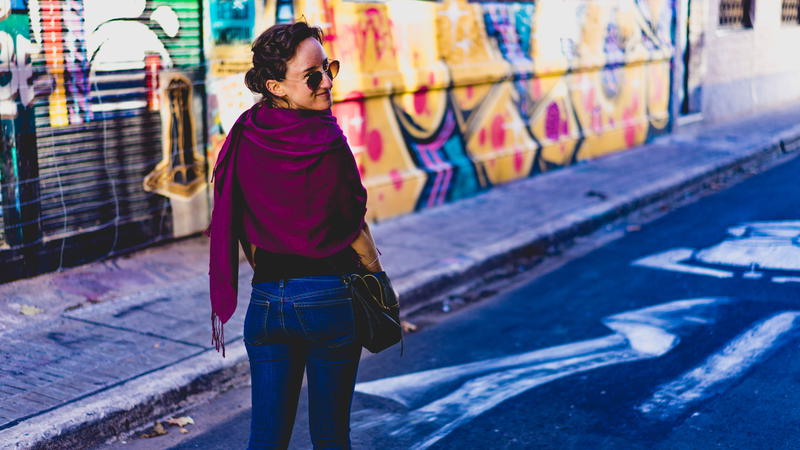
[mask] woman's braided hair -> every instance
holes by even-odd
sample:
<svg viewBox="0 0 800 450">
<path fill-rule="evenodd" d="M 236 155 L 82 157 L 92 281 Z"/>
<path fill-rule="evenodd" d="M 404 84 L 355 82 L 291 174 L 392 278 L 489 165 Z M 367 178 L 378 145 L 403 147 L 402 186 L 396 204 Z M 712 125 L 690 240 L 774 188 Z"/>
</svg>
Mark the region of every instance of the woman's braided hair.
<svg viewBox="0 0 800 450">
<path fill-rule="evenodd" d="M 320 27 L 311 27 L 304 20 L 289 24 L 277 24 L 272 26 L 259 35 L 252 45 L 253 58 L 252 59 L 253 67 L 249 69 L 245 76 L 245 83 L 248 89 L 255 93 L 263 95 L 261 101 L 273 107 L 278 106 L 282 99 L 269 92 L 266 87 L 266 80 L 282 81 L 285 77 L 287 68 L 287 61 L 293 57 L 299 44 L 307 38 L 312 37 L 321 43 L 324 35 Z"/>
</svg>

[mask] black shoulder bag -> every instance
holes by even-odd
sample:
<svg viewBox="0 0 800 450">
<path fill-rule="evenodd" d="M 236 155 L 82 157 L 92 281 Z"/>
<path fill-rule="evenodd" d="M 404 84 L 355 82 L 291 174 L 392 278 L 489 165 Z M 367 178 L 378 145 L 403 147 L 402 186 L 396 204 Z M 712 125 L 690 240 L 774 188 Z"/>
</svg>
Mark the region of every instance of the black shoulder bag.
<svg viewBox="0 0 800 450">
<path fill-rule="evenodd" d="M 351 291 L 356 324 L 356 332 L 364 347 L 372 353 L 377 353 L 401 341 L 401 357 L 403 352 L 402 330 L 399 312 L 399 301 L 386 273 L 382 271 L 363 275 L 354 273 L 343 275 Z"/>
</svg>

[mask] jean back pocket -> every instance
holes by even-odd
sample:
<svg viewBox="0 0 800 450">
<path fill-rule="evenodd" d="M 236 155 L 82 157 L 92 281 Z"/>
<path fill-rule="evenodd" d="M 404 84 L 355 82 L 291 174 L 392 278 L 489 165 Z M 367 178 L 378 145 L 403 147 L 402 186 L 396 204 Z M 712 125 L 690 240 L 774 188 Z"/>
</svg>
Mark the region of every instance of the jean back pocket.
<svg viewBox="0 0 800 450">
<path fill-rule="evenodd" d="M 267 322 L 269 314 L 270 305 L 270 301 L 257 302 L 251 301 L 248 307 L 244 321 L 243 330 L 243 339 L 246 344 L 253 345 L 264 345 L 267 341 L 269 337 L 267 326 Z"/>
<path fill-rule="evenodd" d="M 340 295 L 330 296 L 313 300 L 309 299 L 294 302 L 294 308 L 306 338 L 315 343 L 332 348 L 341 346 L 351 343 L 355 338 L 355 327 L 352 301 L 347 288 L 337 290 Z"/>
</svg>

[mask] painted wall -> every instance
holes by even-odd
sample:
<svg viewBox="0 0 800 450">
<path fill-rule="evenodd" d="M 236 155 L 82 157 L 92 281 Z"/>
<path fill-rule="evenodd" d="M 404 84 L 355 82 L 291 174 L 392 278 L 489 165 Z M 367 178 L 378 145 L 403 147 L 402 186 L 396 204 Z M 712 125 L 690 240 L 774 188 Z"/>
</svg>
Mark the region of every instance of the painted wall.
<svg viewBox="0 0 800 450">
<path fill-rule="evenodd" d="M 0 113 L 3 135 L 0 157 L 0 229 L 0 282 L 104 258 L 204 229 L 209 215 L 208 169 L 234 119 L 255 100 L 242 81 L 250 60 L 250 42 L 268 25 L 302 15 L 325 29 L 328 55 L 343 62 L 336 82 L 334 111 L 349 139 L 369 194 L 369 220 L 377 221 L 473 195 L 493 186 L 640 144 L 667 128 L 673 10 L 670 0 L 552 0 L 521 3 L 397 0 L 378 2 L 317 0 L 0 0 Z"/>
<path fill-rule="evenodd" d="M 154 1 L 150 0 L 1 0 L 0 12 L 0 80 L 3 144 L 0 154 L 2 185 L 2 234 L 0 240 L 0 282 L 99 259 L 197 230 L 207 222 L 208 199 L 205 173 L 203 112 L 205 108 L 201 5 L 195 0 Z"/>
<path fill-rule="evenodd" d="M 752 29 L 721 29 L 718 25 L 719 0 L 708 2 L 703 53 L 705 59 L 703 80 L 702 113 L 704 119 L 710 122 L 735 118 L 742 115 L 750 114 L 800 99 L 800 54 L 795 50 L 800 40 L 800 25 L 781 23 L 781 1 L 760 1 L 755 3 L 755 18 Z"/>
<path fill-rule="evenodd" d="M 371 220 L 379 220 L 463 198 L 500 184 L 643 143 L 646 139 L 664 130 L 668 122 L 670 62 L 673 52 L 671 30 L 673 11 L 670 0 L 553 1 L 469 3 L 463 0 L 366 2 L 335 0 L 296 0 L 284 17 L 301 16 L 324 27 L 328 56 L 342 61 L 342 70 L 334 85 L 334 111 L 347 135 L 369 193 L 368 215 Z M 212 122 L 221 124 L 219 135 L 210 139 L 218 144 L 244 104 L 211 100 Z M 212 45 L 212 69 L 233 66 L 223 55 L 250 56 L 247 46 Z M 248 96 L 241 86 L 242 72 L 234 74 L 218 77 L 220 99 L 234 91 L 243 103 Z M 266 18 L 275 18 L 286 5 L 269 1 L 262 7 Z M 218 148 L 211 148 L 210 160 Z"/>
</svg>

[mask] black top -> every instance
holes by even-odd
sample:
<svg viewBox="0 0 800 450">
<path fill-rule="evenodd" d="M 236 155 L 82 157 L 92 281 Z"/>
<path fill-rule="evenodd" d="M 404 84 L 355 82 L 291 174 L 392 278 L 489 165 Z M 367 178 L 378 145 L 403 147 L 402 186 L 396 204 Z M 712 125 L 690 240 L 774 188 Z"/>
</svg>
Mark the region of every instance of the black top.
<svg viewBox="0 0 800 450">
<path fill-rule="evenodd" d="M 310 258 L 297 255 L 271 253 L 260 248 L 256 248 L 254 258 L 256 266 L 252 282 L 253 284 L 284 279 L 304 277 L 308 276 L 337 275 L 348 273 L 364 273 L 357 253 L 349 246 L 336 254 L 323 258 Z"/>
</svg>

